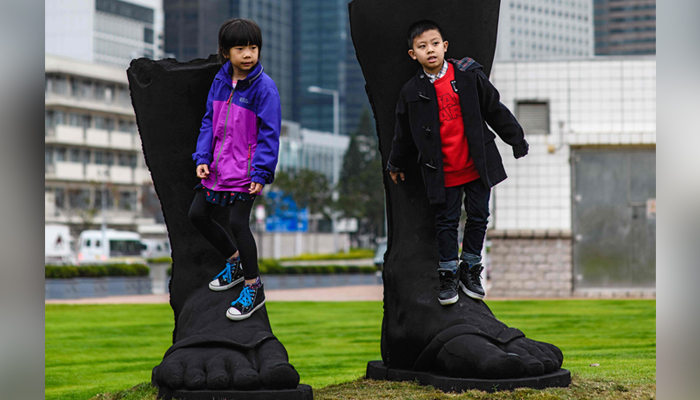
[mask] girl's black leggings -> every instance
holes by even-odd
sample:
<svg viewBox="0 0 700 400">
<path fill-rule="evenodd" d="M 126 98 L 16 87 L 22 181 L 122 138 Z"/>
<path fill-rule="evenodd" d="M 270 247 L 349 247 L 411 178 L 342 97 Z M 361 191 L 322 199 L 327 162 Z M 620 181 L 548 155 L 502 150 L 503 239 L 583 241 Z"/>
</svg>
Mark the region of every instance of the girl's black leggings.
<svg viewBox="0 0 700 400">
<path fill-rule="evenodd" d="M 188 215 L 191 222 L 214 247 L 226 258 L 231 257 L 236 251 L 240 251 L 240 257 L 245 279 L 255 279 L 258 275 L 257 247 L 252 233 L 249 226 L 250 215 L 254 201 L 237 200 L 229 206 L 230 210 L 229 222 L 237 248 L 223 227 L 211 218 L 214 208 L 220 206 L 206 201 L 204 190 L 197 190 Z"/>
</svg>

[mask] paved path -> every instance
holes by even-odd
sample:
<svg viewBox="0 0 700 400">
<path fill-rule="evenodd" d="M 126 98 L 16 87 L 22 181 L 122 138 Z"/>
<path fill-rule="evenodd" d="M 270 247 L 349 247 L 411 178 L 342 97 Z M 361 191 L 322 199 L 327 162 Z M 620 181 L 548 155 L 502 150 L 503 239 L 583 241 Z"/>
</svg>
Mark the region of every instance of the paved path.
<svg viewBox="0 0 700 400">
<path fill-rule="evenodd" d="M 350 286 L 296 289 L 274 290 L 268 290 L 265 292 L 266 300 L 273 301 L 383 301 L 383 285 L 367 285 L 361 286 L 357 286 Z M 45 301 L 46 304 L 136 304 L 169 303 L 169 294 L 155 295 L 116 296 L 97 298 L 63 299 L 54 299 Z"/>
</svg>

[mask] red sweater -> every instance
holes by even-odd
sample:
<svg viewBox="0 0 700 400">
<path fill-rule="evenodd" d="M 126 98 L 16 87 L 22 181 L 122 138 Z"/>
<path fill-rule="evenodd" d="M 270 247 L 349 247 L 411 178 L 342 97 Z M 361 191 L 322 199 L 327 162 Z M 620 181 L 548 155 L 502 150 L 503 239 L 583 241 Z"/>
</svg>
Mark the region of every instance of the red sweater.
<svg viewBox="0 0 700 400">
<path fill-rule="evenodd" d="M 453 66 L 448 62 L 448 69 L 445 75 L 433 83 L 437 94 L 439 111 L 440 131 L 442 146 L 444 178 L 446 187 L 458 186 L 477 179 L 480 177 L 469 154 L 467 139 L 465 134 L 461 108 L 458 95 L 453 89 L 453 83 L 455 79 Z"/>
</svg>

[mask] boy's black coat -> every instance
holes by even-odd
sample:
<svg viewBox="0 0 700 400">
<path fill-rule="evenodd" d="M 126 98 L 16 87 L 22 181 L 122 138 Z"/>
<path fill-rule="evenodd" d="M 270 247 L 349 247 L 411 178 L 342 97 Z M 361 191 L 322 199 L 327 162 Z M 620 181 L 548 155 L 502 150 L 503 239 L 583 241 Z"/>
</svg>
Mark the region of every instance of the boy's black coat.
<svg viewBox="0 0 700 400">
<path fill-rule="evenodd" d="M 462 60 L 447 60 L 453 64 L 457 90 L 463 115 L 464 129 L 467 138 L 470 154 L 483 183 L 489 188 L 504 180 L 506 176 L 501 157 L 494 141 L 495 135 L 487 128 L 487 122 L 506 144 L 513 146 L 513 153 L 516 158 L 524 157 L 528 151 L 528 145 L 524 138 L 523 130 L 511 112 L 500 101 L 499 93 L 484 73 L 481 65 L 468 57 Z M 437 97 L 434 86 L 421 68 L 403 87 L 396 108 L 396 122 L 388 168 L 395 171 L 402 171 L 412 162 L 416 162 L 420 165 L 430 204 L 445 202 L 443 165 Z"/>
</svg>

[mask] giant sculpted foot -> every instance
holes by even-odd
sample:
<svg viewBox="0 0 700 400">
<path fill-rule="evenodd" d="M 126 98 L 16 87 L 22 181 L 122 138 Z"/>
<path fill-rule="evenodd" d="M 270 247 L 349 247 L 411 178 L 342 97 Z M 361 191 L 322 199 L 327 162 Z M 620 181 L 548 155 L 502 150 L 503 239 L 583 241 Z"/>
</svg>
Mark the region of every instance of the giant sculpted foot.
<svg viewBox="0 0 700 400">
<path fill-rule="evenodd" d="M 205 287 L 198 290 L 192 295 L 180 314 L 174 345 L 167 351 L 161 364 L 153 369 L 153 381 L 157 386 L 175 389 L 201 390 L 206 389 L 215 390 L 230 389 L 241 390 L 270 389 L 275 390 L 296 388 L 299 382 L 299 375 L 292 365 L 288 363 L 287 353 L 283 345 L 272 335 L 265 307 L 259 310 L 245 321 L 233 322 L 227 319 L 223 314 L 240 290 L 240 286 L 225 292 L 214 292 Z"/>
<path fill-rule="evenodd" d="M 189 221 L 188 213 L 198 181 L 191 156 L 195 148 L 210 86 L 220 66 L 213 57 L 181 63 L 171 59 L 158 61 L 144 59 L 134 60 L 127 72 L 132 98 L 145 157 L 161 205 L 171 244 L 173 262 L 170 286 L 170 302 L 175 316 L 175 327 L 172 346 L 165 354 L 163 360 L 153 371 L 152 381 L 159 387 L 162 398 L 198 399 L 225 398 L 241 396 L 230 392 L 246 391 L 245 399 L 312 399 L 311 387 L 299 384 L 299 375 L 289 362 L 286 350 L 273 334 L 265 307 L 259 308 L 249 319 L 233 322 L 226 317 L 227 310 L 240 293 L 242 285 L 220 292 L 209 290 L 208 283 L 224 266 L 224 259 Z M 228 209 L 217 208 L 212 217 L 224 227 L 228 226 Z"/>
<path fill-rule="evenodd" d="M 569 372 L 561 369 L 563 354 L 556 346 L 526 338 L 523 333 L 500 322 L 483 301 L 472 299 L 461 293 L 458 303 L 442 307 L 438 301 L 438 257 L 433 206 L 429 204 L 419 162 L 425 163 L 424 156 L 416 152 L 406 159 L 418 160 L 405 166 L 405 181 L 394 184 L 385 172 L 384 179 L 388 233 L 388 244 L 383 271 L 384 289 L 384 316 L 382 332 L 382 363 L 372 362 L 368 366 L 368 376 L 381 379 L 415 380 L 449 390 L 475 388 L 494 390 L 494 380 L 499 380 L 499 389 L 523 386 L 537 387 L 569 385 Z M 425 0 L 354 0 L 349 4 L 351 33 L 357 57 L 366 82 L 366 89 L 375 119 L 383 166 L 387 163 L 396 124 L 395 110 L 402 86 L 419 71 L 419 65 L 408 57 L 406 39 L 408 29 L 413 22 L 429 18 L 439 24 L 449 45 L 447 57 L 460 59 L 469 56 L 484 66 L 484 72 L 489 75 L 495 50 L 500 0 L 491 0 L 435 3 Z M 410 114 L 411 124 L 427 126 L 433 124 L 428 115 Z M 474 87 L 472 92 L 458 94 L 476 98 L 478 88 Z M 561 379 L 547 382 L 543 377 L 558 375 Z M 429 100 L 424 91 L 415 101 Z M 384 38 L 382 46 L 376 46 L 376 37 Z M 481 146 L 485 143 L 470 142 L 468 146 Z M 430 131 L 413 135 L 430 135 Z"/>
</svg>

